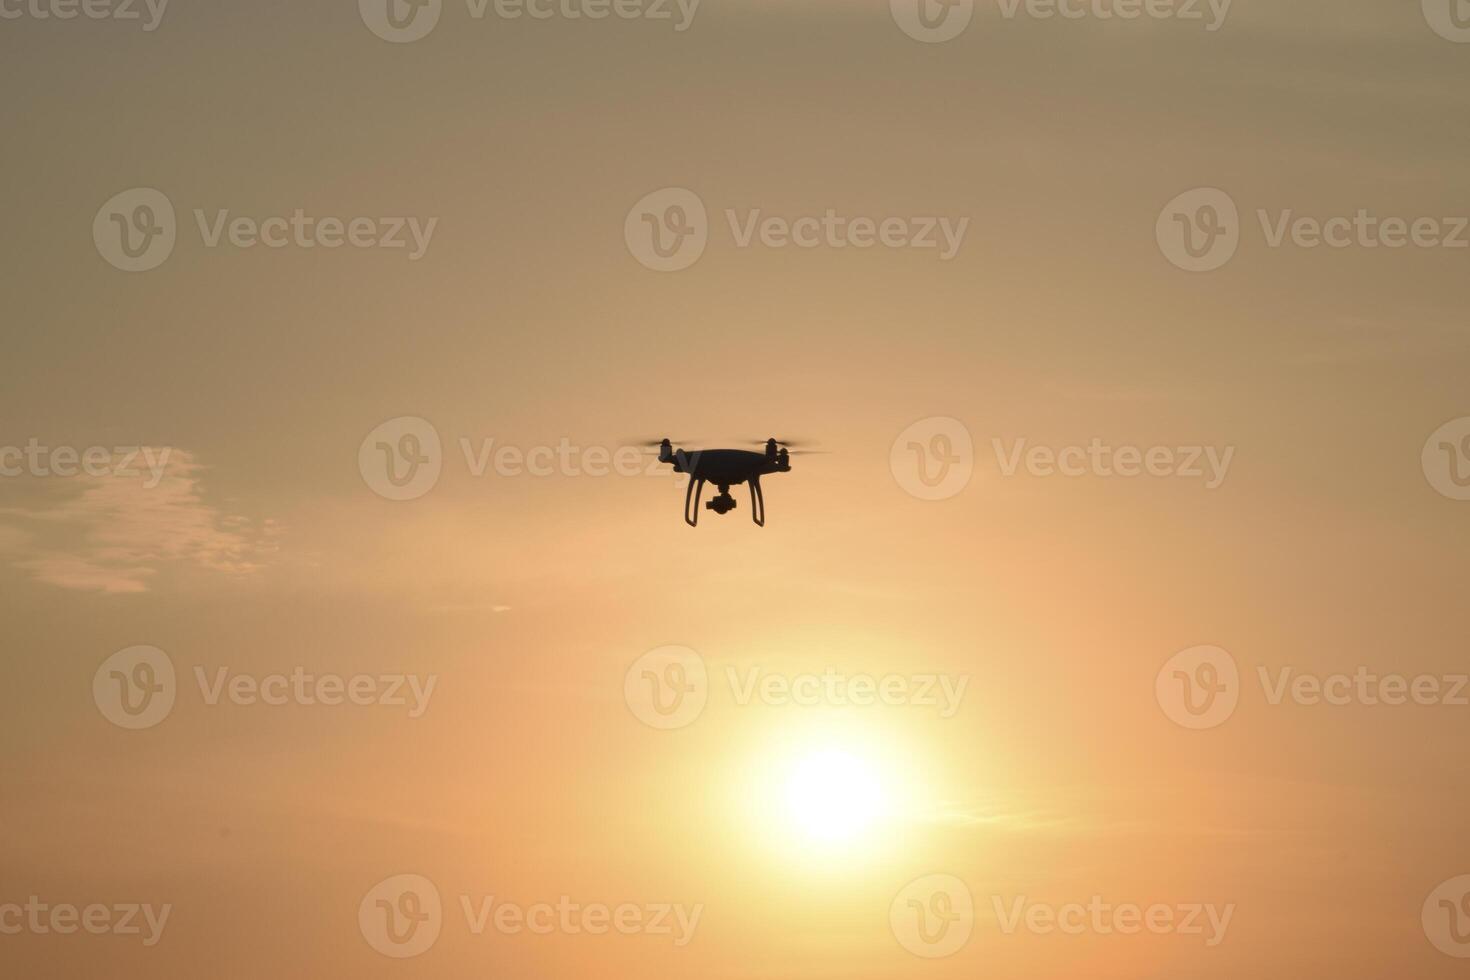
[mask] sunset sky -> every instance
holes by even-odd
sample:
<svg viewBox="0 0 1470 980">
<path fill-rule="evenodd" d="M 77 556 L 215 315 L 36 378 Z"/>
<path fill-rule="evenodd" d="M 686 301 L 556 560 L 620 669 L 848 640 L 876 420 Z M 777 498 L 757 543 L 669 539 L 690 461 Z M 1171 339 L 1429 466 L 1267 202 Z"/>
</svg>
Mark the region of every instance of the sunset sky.
<svg viewBox="0 0 1470 980">
<path fill-rule="evenodd" d="M 7 135 L 0 412 L 0 592 L 8 682 L 0 687 L 0 974 L 40 978 L 330 977 L 1163 978 L 1463 976 L 1470 949 L 1470 751 L 1464 599 L 1470 519 L 1470 337 L 1465 318 L 1470 45 L 1436 2 L 1250 2 L 1190 4 L 1204 19 L 1097 17 L 1125 0 L 1072 3 L 1073 19 L 982 0 L 953 39 L 917 38 L 905 0 L 669 0 L 669 17 L 566 17 L 598 0 L 559 0 L 545 20 L 444 0 L 427 35 L 385 41 L 384 0 L 165 4 L 132 3 L 139 20 L 41 17 L 50 0 L 0 0 L 0 129 Z M 734 513 L 682 523 L 683 483 L 646 453 L 631 474 L 590 475 L 624 446 L 667 436 L 689 450 L 789 438 L 825 449 L 764 480 L 767 526 L 753 527 L 744 486 Z M 1199 911 L 1202 930 L 1035 929 L 1013 911 L 1089 904 Z M 23 911 L 33 896 L 46 905 L 169 907 L 159 935 L 65 933 Z M 627 930 L 499 928 L 492 909 L 563 900 L 642 917 Z M 958 881 L 972 903 L 944 956 L 903 918 Z M 1225 251 L 1191 261 L 1167 235 L 1227 199 Z M 366 704 L 323 704 L 292 686 L 296 674 L 371 679 Z M 650 706 L 671 664 L 697 672 L 693 717 L 666 717 Z M 1228 717 L 1199 715 L 1171 696 L 1224 664 Z M 108 698 L 165 663 L 157 719 L 119 713 Z M 426 485 L 395 493 L 377 444 L 426 452 Z M 638 230 L 683 218 L 705 250 L 662 259 Z M 1437 703 L 1371 704 L 1384 675 L 1435 680 Z M 411 957 L 391 923 L 418 910 L 439 935 Z M 1310 227 L 1360 214 L 1348 245 L 1308 247 Z M 1290 684 L 1367 673 L 1333 705 Z M 402 875 L 433 884 L 440 911 L 402 901 Z M 1386 218 L 1434 236 L 1438 244 L 1384 244 Z M 1119 476 L 1123 446 L 1174 473 Z M 923 482 L 941 445 L 959 469 L 939 490 Z M 250 693 L 270 677 L 283 704 Z"/>
</svg>

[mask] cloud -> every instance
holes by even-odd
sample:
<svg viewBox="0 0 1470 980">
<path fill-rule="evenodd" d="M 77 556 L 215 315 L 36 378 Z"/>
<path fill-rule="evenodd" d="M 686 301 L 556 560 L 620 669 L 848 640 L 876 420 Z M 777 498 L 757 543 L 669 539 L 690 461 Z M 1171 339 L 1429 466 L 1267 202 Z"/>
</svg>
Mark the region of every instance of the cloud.
<svg viewBox="0 0 1470 980">
<path fill-rule="evenodd" d="M 461 602 L 439 602 L 431 603 L 428 608 L 430 612 L 447 614 L 454 613 L 484 613 L 501 614 L 511 611 L 512 607 L 487 600 L 480 602 L 469 601 Z"/>
<path fill-rule="evenodd" d="M 981 827 L 1022 831 L 1053 830 L 1062 829 L 1075 822 L 1056 811 L 1038 810 L 1011 810 L 993 803 L 946 801 L 938 804 L 923 817 L 927 822 L 939 825 L 963 828 Z"/>
<path fill-rule="evenodd" d="M 204 468 L 188 451 L 149 449 L 142 456 L 163 464 L 151 472 L 135 472 L 115 466 L 106 474 L 48 479 L 47 496 L 66 494 L 59 502 L 48 499 L 37 505 L 0 509 L 0 551 L 11 556 L 15 566 L 30 573 L 38 581 L 61 588 L 117 594 L 147 592 L 160 571 L 202 569 L 233 575 L 249 574 L 263 568 L 278 549 L 275 540 L 279 529 L 269 520 L 257 527 L 245 517 L 226 514 L 203 500 L 200 475 Z"/>
</svg>

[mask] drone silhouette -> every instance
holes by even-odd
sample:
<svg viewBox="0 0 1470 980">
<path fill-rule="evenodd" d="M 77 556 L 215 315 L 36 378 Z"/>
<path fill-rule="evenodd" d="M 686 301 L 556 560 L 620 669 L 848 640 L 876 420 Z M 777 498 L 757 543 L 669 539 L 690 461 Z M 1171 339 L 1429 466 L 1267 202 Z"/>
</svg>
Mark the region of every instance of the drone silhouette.
<svg viewBox="0 0 1470 980">
<path fill-rule="evenodd" d="M 760 527 L 765 525 L 765 506 L 760 477 L 770 474 L 790 472 L 792 456 L 818 452 L 792 447 L 796 444 L 771 438 L 764 442 L 764 452 L 735 449 L 716 449 L 691 452 L 674 448 L 672 440 L 666 439 L 642 444 L 645 448 L 658 448 L 658 462 L 671 465 L 676 473 L 687 473 L 690 477 L 684 508 L 684 521 L 693 528 L 698 524 L 700 499 L 706 482 L 713 483 L 720 489 L 718 495 L 705 503 L 705 507 L 723 516 L 738 506 L 728 491 L 731 486 L 749 483 L 753 522 Z"/>
</svg>

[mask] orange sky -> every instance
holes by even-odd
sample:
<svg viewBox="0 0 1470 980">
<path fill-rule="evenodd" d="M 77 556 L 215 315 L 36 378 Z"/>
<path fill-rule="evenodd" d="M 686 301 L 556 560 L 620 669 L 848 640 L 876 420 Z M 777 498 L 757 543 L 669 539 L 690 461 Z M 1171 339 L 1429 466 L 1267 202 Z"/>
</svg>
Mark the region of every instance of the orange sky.
<svg viewBox="0 0 1470 980">
<path fill-rule="evenodd" d="M 0 386 L 0 592 L 9 682 L 0 686 L 0 965 L 23 977 L 707 976 L 724 978 L 1461 976 L 1469 944 L 1465 711 L 1451 690 L 1468 668 L 1459 617 L 1467 536 L 1458 466 L 1469 362 L 1459 247 L 1271 244 L 1297 218 L 1429 219 L 1448 238 L 1464 213 L 1466 47 L 1431 4 L 1232 4 L 1216 31 L 1189 19 L 1047 18 L 982 2 L 958 37 L 926 44 L 885 3 L 710 0 L 658 17 L 512 19 L 447 0 L 427 35 L 391 44 L 353 4 L 165 5 L 159 20 L 61 20 L 0 0 L 7 143 L 5 384 Z M 682 524 L 683 487 L 670 472 L 594 475 L 600 453 L 667 434 L 692 450 L 779 435 L 831 449 L 765 481 L 768 526 L 754 528 L 744 487 L 734 513 Z M 1182 270 L 1172 200 L 1201 222 L 1197 188 L 1224 192 L 1235 252 L 1210 272 Z M 437 438 L 430 475 L 398 501 L 374 459 L 405 432 Z M 698 711 L 657 728 L 642 697 L 672 662 L 696 672 Z M 63 934 L 50 908 L 136 905 L 141 934 Z M 947 955 L 911 914 L 944 891 L 968 902 Z M 1438 702 L 1381 704 L 1385 675 L 1435 679 Z M 645 215 L 668 236 L 686 220 L 704 251 L 658 258 Z M 113 696 L 146 681 L 173 699 L 132 715 Z M 959 453 L 955 482 L 925 489 L 939 446 Z M 1172 919 L 1129 935 L 1125 905 Z M 1334 705 L 1291 686 L 1301 676 L 1346 694 Z M 388 934 L 426 914 L 418 952 Z M 1191 699 L 1224 676 L 1223 707 Z"/>
</svg>

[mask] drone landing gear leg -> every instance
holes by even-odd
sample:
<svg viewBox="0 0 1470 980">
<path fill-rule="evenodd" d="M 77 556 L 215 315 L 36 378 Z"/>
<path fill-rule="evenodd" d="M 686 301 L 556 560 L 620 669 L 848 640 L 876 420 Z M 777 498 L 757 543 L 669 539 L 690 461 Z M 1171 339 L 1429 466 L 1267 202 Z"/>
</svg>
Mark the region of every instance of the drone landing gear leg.
<svg viewBox="0 0 1470 980">
<path fill-rule="evenodd" d="M 692 478 L 686 491 L 685 512 L 685 522 L 692 527 L 696 527 L 699 514 L 699 503 L 705 480 Z"/>
<path fill-rule="evenodd" d="M 749 482 L 750 486 L 753 522 L 757 525 L 763 527 L 765 523 L 765 514 L 763 492 L 758 477 L 752 477 Z"/>
</svg>

